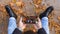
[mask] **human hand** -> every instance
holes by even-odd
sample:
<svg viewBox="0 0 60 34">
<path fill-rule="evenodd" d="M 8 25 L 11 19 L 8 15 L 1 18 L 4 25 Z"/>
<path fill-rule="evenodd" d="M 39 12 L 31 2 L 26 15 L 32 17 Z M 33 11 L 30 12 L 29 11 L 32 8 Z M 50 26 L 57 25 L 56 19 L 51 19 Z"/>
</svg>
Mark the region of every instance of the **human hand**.
<svg viewBox="0 0 60 34">
<path fill-rule="evenodd" d="M 37 30 L 41 28 L 42 28 L 42 24 L 40 18 L 38 17 L 37 19 L 39 20 L 35 22 L 37 23 L 32 25 L 34 25 L 34 26 Z"/>
<path fill-rule="evenodd" d="M 19 26 L 19 30 L 23 31 L 26 26 L 27 25 L 22 22 L 22 16 L 20 19 Z"/>
</svg>

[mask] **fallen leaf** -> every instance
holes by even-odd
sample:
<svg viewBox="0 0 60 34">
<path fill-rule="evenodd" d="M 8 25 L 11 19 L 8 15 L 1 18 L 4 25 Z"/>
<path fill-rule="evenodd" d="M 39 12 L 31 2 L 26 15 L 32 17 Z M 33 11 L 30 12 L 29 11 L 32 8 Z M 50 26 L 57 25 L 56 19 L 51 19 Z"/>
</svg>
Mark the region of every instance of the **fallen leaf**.
<svg viewBox="0 0 60 34">
<path fill-rule="evenodd" d="M 9 3 L 10 6 L 14 6 L 14 3 L 12 2 Z"/>
<path fill-rule="evenodd" d="M 38 5 L 39 4 L 43 3 L 42 2 L 42 0 L 33 0 L 33 3 Z"/>
<path fill-rule="evenodd" d="M 60 22 L 60 16 L 57 17 Z"/>
<path fill-rule="evenodd" d="M 22 8 L 24 5 L 25 4 L 21 1 L 22 2 L 16 2 L 16 4 L 17 6 Z"/>
</svg>

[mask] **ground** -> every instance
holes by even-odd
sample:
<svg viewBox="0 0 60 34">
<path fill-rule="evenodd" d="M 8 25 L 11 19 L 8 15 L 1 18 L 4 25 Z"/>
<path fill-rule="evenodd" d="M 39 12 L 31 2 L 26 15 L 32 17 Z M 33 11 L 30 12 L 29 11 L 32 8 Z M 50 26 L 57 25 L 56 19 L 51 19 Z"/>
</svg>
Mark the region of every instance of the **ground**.
<svg viewBox="0 0 60 34">
<path fill-rule="evenodd" d="M 8 24 L 9 16 L 6 11 L 4 7 L 4 6 L 8 4 L 8 5 L 12 6 L 11 7 L 18 17 L 17 20 L 17 25 L 19 21 L 19 19 L 21 14 L 24 14 L 25 16 L 29 15 L 28 16 L 34 15 L 32 16 L 38 15 L 46 9 L 47 7 L 52 5 L 54 8 L 53 12 L 49 15 L 49 23 L 50 31 L 51 33 L 49 34 L 60 34 L 60 4 L 59 6 L 60 0 L 48 0 L 50 1 L 46 0 L 42 0 L 44 1 L 40 0 L 36 1 L 37 0 L 33 1 L 35 0 L 31 1 L 33 0 L 16 0 L 18 1 L 14 0 L 10 1 L 12 0 L 0 0 L 0 34 L 7 34 L 7 30 Z"/>
</svg>

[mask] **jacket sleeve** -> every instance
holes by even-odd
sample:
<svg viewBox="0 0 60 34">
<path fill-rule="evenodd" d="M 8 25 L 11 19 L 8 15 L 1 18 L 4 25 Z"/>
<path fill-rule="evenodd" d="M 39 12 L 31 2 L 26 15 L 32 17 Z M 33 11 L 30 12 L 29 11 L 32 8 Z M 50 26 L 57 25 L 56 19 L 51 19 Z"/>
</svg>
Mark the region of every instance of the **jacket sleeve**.
<svg viewBox="0 0 60 34">
<path fill-rule="evenodd" d="M 39 29 L 37 33 L 40 34 L 46 34 L 46 31 L 42 28 L 40 29 Z"/>
<path fill-rule="evenodd" d="M 17 27 L 12 34 L 22 34 L 22 33 Z"/>
</svg>

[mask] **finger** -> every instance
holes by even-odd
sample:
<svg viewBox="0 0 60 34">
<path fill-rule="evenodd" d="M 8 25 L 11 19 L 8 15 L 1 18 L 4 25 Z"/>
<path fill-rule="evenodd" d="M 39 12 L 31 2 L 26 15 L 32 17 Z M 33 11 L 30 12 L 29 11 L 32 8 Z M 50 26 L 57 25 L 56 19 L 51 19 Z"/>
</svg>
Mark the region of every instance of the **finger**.
<svg viewBox="0 0 60 34">
<path fill-rule="evenodd" d="M 41 25 L 41 21 L 39 17 L 38 16 L 38 21 L 37 25 Z"/>
<path fill-rule="evenodd" d="M 36 20 L 36 25 L 38 23 Z"/>
<path fill-rule="evenodd" d="M 21 23 L 22 21 L 22 16 L 20 19 Z"/>
<path fill-rule="evenodd" d="M 33 24 L 34 27 L 37 28 L 36 24 Z"/>
<path fill-rule="evenodd" d="M 22 18 L 21 16 L 19 24 L 21 27 L 23 25 Z"/>
<path fill-rule="evenodd" d="M 26 24 L 24 24 L 22 28 L 24 28 L 22 29 L 26 28 Z"/>
<path fill-rule="evenodd" d="M 33 25 L 35 28 L 36 30 L 38 28 L 36 24 L 33 24 Z"/>
<path fill-rule="evenodd" d="M 24 24 L 23 23 L 22 20 L 22 16 L 20 19 L 20 23 Z"/>
<path fill-rule="evenodd" d="M 24 24 L 25 27 L 28 25 Z"/>
<path fill-rule="evenodd" d="M 38 16 L 38 22 L 41 22 L 40 18 Z"/>
</svg>

